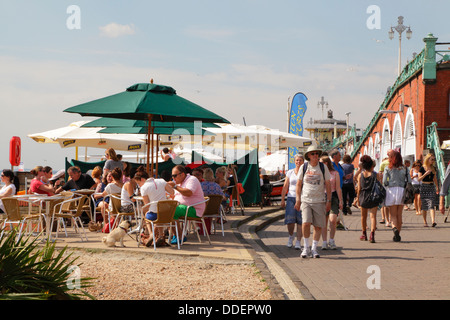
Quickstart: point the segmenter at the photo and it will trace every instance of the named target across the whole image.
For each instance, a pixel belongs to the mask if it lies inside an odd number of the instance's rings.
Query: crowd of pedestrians
[[[287,172],[282,192],[281,207],[285,209],[285,223],[288,233],[287,247],[301,250],[300,257],[320,257],[318,246],[322,238],[322,250],[336,250],[336,231],[341,215],[352,214],[351,207],[359,208],[361,212],[361,233],[360,240],[375,243],[375,233],[377,229],[377,212],[381,212],[380,224],[392,229],[393,241],[400,242],[404,210],[415,210],[417,215],[423,215],[423,227],[428,227],[428,213],[431,219],[431,227],[436,227],[436,211],[445,212],[445,197],[450,186],[450,164],[447,169],[442,187],[438,185],[436,159],[433,154],[428,154],[423,161],[418,160],[412,163],[408,160],[403,161],[401,154],[395,150],[389,150],[385,159],[381,163],[377,173],[376,168],[376,161],[367,155],[361,156],[356,170],[349,155],[344,155],[341,162],[341,154],[339,150],[332,150],[328,155],[312,145],[303,155],[295,155],[295,168]],[[414,191],[409,192],[409,184]],[[313,229],[311,242],[311,225]],[[301,243],[303,238],[303,248]]]

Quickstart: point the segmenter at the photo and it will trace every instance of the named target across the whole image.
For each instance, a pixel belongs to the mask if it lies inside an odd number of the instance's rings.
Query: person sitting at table
[[[149,177],[148,173],[144,170],[138,170],[134,176],[134,180],[140,188],[141,194],[144,204],[144,206],[151,203],[145,216],[147,220],[151,220],[153,221],[157,219],[157,201],[166,200],[166,193],[173,193],[173,190],[164,179]],[[146,222],[146,229],[148,232],[148,236],[143,236],[143,240],[146,246],[151,246],[155,240],[156,242],[156,246],[162,246],[167,245],[163,228],[159,227],[152,231],[150,222]]]
[[[132,179],[130,175],[131,175],[131,171],[133,168],[130,164],[129,162],[123,161],[122,160],[123,166],[123,182],[124,184],[131,180]],[[135,170],[134,173],[136,172]]]
[[[211,168],[205,168],[203,172],[203,176],[204,180],[201,184],[204,195],[206,197],[210,195],[220,195],[224,198],[223,199],[222,205],[226,205],[226,199],[227,199],[222,189],[219,184],[215,182],[215,179],[213,171]],[[205,223],[209,231],[210,230],[211,220],[210,218],[209,218],[205,219]],[[216,220],[220,221],[220,217]],[[225,218],[223,222],[226,222]]]
[[[160,152],[160,154],[161,158],[164,162],[169,160],[172,159],[169,149],[167,147],[163,148]]]
[[[142,166],[138,168],[133,167],[128,174],[129,179],[126,183],[125,181],[121,191],[121,198],[123,199],[121,205],[120,211],[130,213],[134,211],[134,208],[132,203],[129,202],[134,202],[136,201],[132,198],[139,193],[137,182],[134,179],[135,174],[140,170],[142,171],[145,170]]]
[[[227,181],[226,177],[227,171],[226,167],[222,166],[222,167],[217,168],[215,174],[216,172],[216,177],[215,182],[219,184],[219,185],[222,189],[226,189],[227,185]]]
[[[224,193],[222,189],[218,183],[215,180],[214,174],[212,169],[210,168],[205,168],[203,171],[203,180],[201,183],[202,189],[205,197],[212,194],[217,195],[221,195],[225,197]]]
[[[49,184],[52,185],[55,190],[62,184],[64,184],[65,172],[65,171],[66,170],[62,169],[57,172],[58,173],[53,174],[49,180]]]
[[[44,173],[42,177],[41,176],[41,180],[44,184],[48,184],[53,174],[52,169],[52,168],[48,166],[44,166],[46,167],[43,167],[43,173]]]
[[[186,213],[187,207],[191,206],[187,214],[190,217],[202,217],[205,209],[204,196],[200,182],[197,178],[187,173],[185,167],[181,165],[176,165],[172,170],[172,175],[173,181],[167,182],[173,189],[175,194],[174,199],[180,203],[175,211],[174,220],[177,220],[179,231],[181,226],[178,221],[178,219],[185,217]],[[174,234],[170,244],[177,244],[177,239]],[[185,237],[182,242],[186,241]],[[194,206],[190,205],[198,204]]]
[[[34,176],[30,183],[30,193],[39,194],[45,194],[49,196],[53,195],[55,194],[55,190],[51,184],[45,183],[42,181],[46,173],[44,172],[44,168],[41,166],[36,166],[35,168],[31,170],[31,172]]]
[[[122,171],[118,168],[114,168],[109,174],[108,172],[108,176],[110,175],[112,179],[112,182],[108,183],[104,190],[101,194],[100,197],[101,197],[109,199],[108,195],[115,194],[121,194],[123,186],[122,179]],[[108,201],[103,200],[103,201],[99,203],[97,207],[101,209],[101,213],[103,218],[103,221],[107,221],[106,216],[106,209],[110,210],[112,209],[112,205],[110,200]]]
[[[104,198],[103,193],[105,189],[108,184],[113,182],[113,180],[111,172],[105,177],[102,174],[102,179],[101,183],[98,184],[93,195],[94,200],[95,204],[95,208],[100,208],[101,210],[101,206],[108,205],[109,203],[109,197]],[[97,215],[96,217],[96,221],[103,221],[103,215],[102,215],[97,218]],[[104,205],[100,203],[105,202]]]
[[[196,177],[200,182],[203,182],[204,180],[203,176],[204,172],[205,171],[201,168],[196,168],[192,170],[192,175]]]
[[[92,170],[91,175],[91,176],[97,185],[97,187],[100,183],[101,185],[103,173],[102,171],[102,168],[99,166],[97,166]]]
[[[105,176],[111,171],[115,168],[120,168],[121,171],[123,171],[123,163],[118,157],[114,149],[112,148],[108,148],[105,152],[106,161],[103,168],[103,175]]]
[[[76,166],[71,166],[73,167],[68,168],[67,172],[70,178],[68,182],[56,190],[57,195],[63,191],[79,190],[86,189],[90,189],[95,190],[97,185],[90,175],[81,172],[80,168]]]
[[[1,175],[1,181],[4,185],[0,190],[0,213],[4,213],[5,209],[3,204],[1,200],[1,198],[10,197],[15,195],[19,189],[20,185],[18,177],[14,175],[14,174],[12,170],[4,169]]]

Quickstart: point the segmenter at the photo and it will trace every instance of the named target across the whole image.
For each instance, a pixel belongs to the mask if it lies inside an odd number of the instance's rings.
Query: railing
[[[399,87],[404,84],[407,80],[415,74],[422,69],[424,60],[425,48],[421,53],[416,56],[412,61],[405,66],[400,76],[399,76],[394,84],[386,95],[385,99],[367,127],[363,132],[361,137],[359,141],[355,145],[353,151],[351,155],[352,159],[354,158],[368,136],[377,122],[380,116],[380,111],[385,109]]]
[[[427,131],[427,149],[430,149],[434,151],[437,167],[439,181],[441,186],[442,186],[444,180],[446,169],[444,158],[444,153],[441,148],[439,136],[437,130],[437,123],[433,122],[431,125],[426,127]],[[448,194],[445,201],[447,206],[448,206],[450,199]]]

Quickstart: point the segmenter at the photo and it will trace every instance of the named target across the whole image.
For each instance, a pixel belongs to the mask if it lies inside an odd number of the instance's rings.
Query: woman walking
[[[375,203],[370,200],[370,196],[373,186],[377,179],[377,175],[374,171],[375,163],[369,155],[365,155],[361,157],[360,162],[363,170],[361,174],[359,175],[357,183],[357,197],[358,205],[361,209],[361,216],[362,234],[360,237],[360,241],[367,241],[367,221],[368,213],[370,212],[371,229],[370,238],[370,243],[375,243],[376,217],[378,207],[379,203]]]
[[[416,215],[420,215],[421,213],[421,208],[420,191],[421,181],[418,180],[419,176],[419,172],[421,168],[422,167],[420,162],[419,161],[415,161],[412,168],[410,172],[411,180],[412,178],[412,184],[414,188],[415,193],[414,196],[414,207],[416,211]]]
[[[398,242],[402,240],[400,234],[402,227],[402,214],[404,205],[403,200],[404,190],[407,182],[412,182],[409,174],[403,165],[401,154],[396,151],[392,151],[389,154],[389,163],[383,175],[383,183],[386,187],[386,197],[385,204],[389,209],[391,223],[394,234],[393,241]]]
[[[326,223],[324,228],[322,228],[322,240],[323,238],[322,250],[326,250],[329,248],[336,251],[336,246],[334,238],[336,233],[337,219],[339,211],[343,209],[343,199],[339,173],[334,167],[329,157],[330,156],[324,156],[319,160],[326,165],[330,173],[331,197],[331,210],[326,213]],[[327,232],[328,221],[329,222],[330,234],[330,238],[328,243],[327,241]]]
[[[301,211],[297,211],[294,207],[296,200],[296,186],[300,167],[304,164],[304,159],[302,155],[298,154],[294,157],[295,164],[295,168],[290,170],[286,173],[286,177],[285,182],[283,186],[281,200],[281,207],[286,208],[285,219],[285,225],[287,225],[289,236],[287,247],[291,248],[293,246],[293,242],[295,238],[294,231],[295,229],[295,225],[297,225],[297,241],[296,239],[295,249],[300,250],[301,246],[300,241],[302,237],[302,218]],[[287,192],[287,201],[285,201],[285,196]]]
[[[424,223],[424,227],[428,227],[427,220],[427,211],[431,211],[430,212],[432,227],[436,227],[435,212],[435,207],[437,196],[439,193],[439,189],[436,176],[435,157],[433,154],[428,154],[424,160],[423,166],[424,167],[420,168],[418,180],[422,183],[420,190],[420,198],[422,203],[421,207],[421,211],[423,218]]]

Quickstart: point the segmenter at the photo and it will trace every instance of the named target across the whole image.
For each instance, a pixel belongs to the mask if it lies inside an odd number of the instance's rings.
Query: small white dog
[[[107,236],[103,237],[102,242],[108,247],[115,247],[115,242],[120,242],[121,247],[125,247],[123,243],[123,239],[127,233],[128,229],[131,227],[131,223],[127,220],[121,222],[119,226],[110,232]]]

